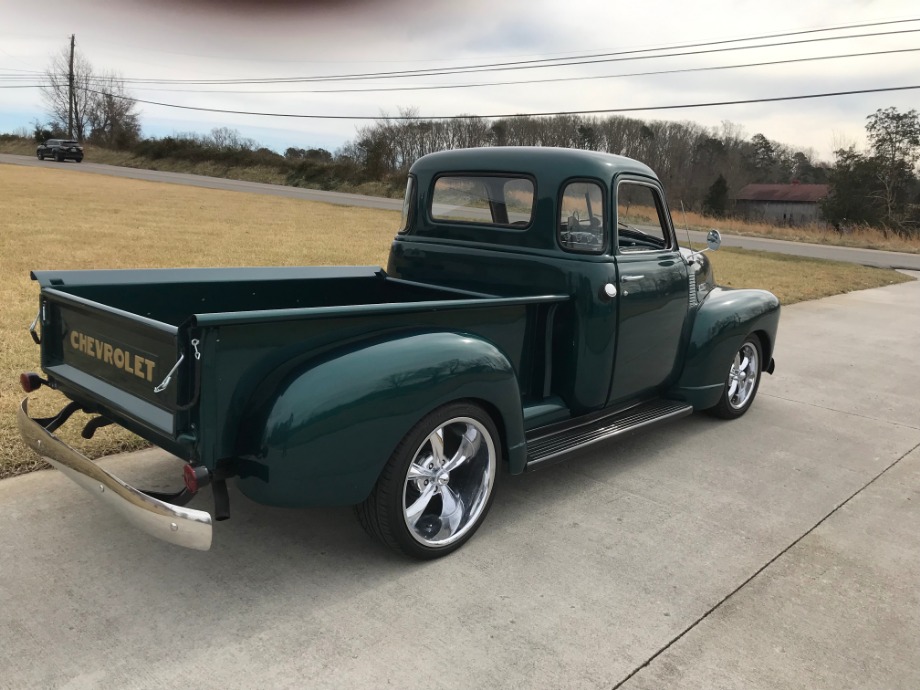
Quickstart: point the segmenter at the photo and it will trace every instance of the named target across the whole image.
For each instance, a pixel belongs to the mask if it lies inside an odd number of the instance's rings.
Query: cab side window
[[[620,252],[654,251],[670,248],[672,244],[669,228],[662,201],[654,188],[645,184],[624,181],[619,184],[617,190],[617,247]]]
[[[558,226],[558,238],[560,246],[568,251],[591,253],[600,253],[605,249],[607,221],[606,223],[604,196],[601,186],[596,182],[579,181],[569,183],[564,189],[560,199],[560,214]]]

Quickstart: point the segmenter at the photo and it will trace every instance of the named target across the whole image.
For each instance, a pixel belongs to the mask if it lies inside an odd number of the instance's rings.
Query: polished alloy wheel
[[[406,474],[402,495],[403,517],[407,528],[413,539],[426,547],[443,547],[461,539],[468,531],[476,526],[488,502],[496,474],[496,458],[495,443],[490,433],[482,423],[470,417],[455,417],[441,424],[427,436],[415,452]]]
[[[744,409],[749,402],[755,390],[757,381],[760,371],[758,352],[753,343],[746,341],[734,358],[729,375],[727,398],[728,403],[733,409],[738,410]]]
[[[367,532],[391,548],[413,558],[425,560],[443,557],[459,548],[474,535],[487,516],[499,481],[498,472],[502,465],[501,437],[492,416],[473,401],[459,400],[433,410],[415,424],[395,447],[368,497],[355,508],[356,517]]]

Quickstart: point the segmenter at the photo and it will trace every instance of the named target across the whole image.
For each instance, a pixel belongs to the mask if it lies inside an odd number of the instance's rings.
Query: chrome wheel
[[[729,375],[727,395],[727,402],[733,409],[738,410],[744,409],[753,397],[760,371],[758,351],[751,341],[746,341],[734,358]]]
[[[393,549],[411,557],[425,560],[443,557],[459,548],[474,535],[489,511],[498,481],[502,450],[499,432],[491,416],[481,406],[469,401],[457,401],[436,409],[415,424],[394,449],[369,496],[355,508],[356,517],[367,532]]]
[[[747,337],[741,345],[730,364],[728,376],[722,387],[722,394],[717,404],[707,410],[710,414],[726,419],[734,419],[743,415],[751,405],[757,393],[761,376],[761,364],[762,358],[760,340],[756,333]]]
[[[402,494],[403,518],[412,538],[426,547],[442,547],[457,541],[478,524],[490,497],[496,474],[496,455],[494,441],[490,433],[482,423],[470,417],[455,417],[441,424],[427,436],[416,450],[406,473]]]

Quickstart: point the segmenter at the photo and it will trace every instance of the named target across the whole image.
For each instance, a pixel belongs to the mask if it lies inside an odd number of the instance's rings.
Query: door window
[[[672,246],[668,222],[659,196],[653,187],[641,183],[625,181],[618,184],[617,201],[617,246],[620,253],[661,250]]]

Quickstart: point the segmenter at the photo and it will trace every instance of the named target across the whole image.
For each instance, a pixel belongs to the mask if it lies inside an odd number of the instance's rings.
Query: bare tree
[[[80,51],[75,51],[73,66],[74,79],[73,98],[73,136],[80,141],[89,140],[105,146],[124,146],[137,140],[140,134],[140,123],[135,102],[129,97],[119,76],[114,72],[96,73],[91,64]],[[45,76],[46,83],[42,90],[49,116],[51,128],[57,132],[68,133],[70,108],[69,64],[70,50],[65,48],[53,57]]]
[[[125,147],[137,141],[140,135],[140,121],[133,101],[127,96],[123,83],[114,72],[104,72],[95,80],[96,90],[86,107],[86,119],[92,142],[106,147]]]
[[[70,51],[65,48],[53,57],[45,75],[47,82],[42,91],[50,119],[49,123],[55,131],[67,133],[69,128],[70,100],[69,65]],[[87,112],[90,100],[94,95],[90,89],[94,86],[92,67],[86,58],[79,52],[74,53],[74,97],[73,118],[74,126],[73,135],[80,141],[85,140],[87,133]]]

